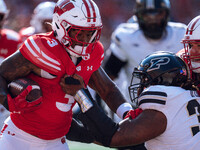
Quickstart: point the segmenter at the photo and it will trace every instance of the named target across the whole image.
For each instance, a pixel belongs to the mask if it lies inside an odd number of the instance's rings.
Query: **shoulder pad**
[[[155,86],[151,86],[147,88],[143,91],[138,99],[138,104],[140,108],[144,110],[147,109],[154,109],[160,111],[166,108],[166,104],[168,97],[168,95],[164,88],[164,86],[161,86],[157,85]]]
[[[95,63],[99,63],[101,66],[102,61],[103,63],[104,55],[104,48],[101,42],[98,41],[94,48],[93,53],[92,51],[91,56],[92,58],[90,59],[96,59]]]
[[[20,36],[23,41],[25,41],[25,39],[34,34],[35,34],[35,28],[33,27],[28,27],[26,28],[22,28],[19,32]]]
[[[98,42],[97,45],[98,50],[100,54],[99,53],[100,59],[100,65],[101,65],[104,59],[104,48],[102,43],[100,42]]]
[[[19,41],[20,43],[20,37],[18,33],[13,30],[8,29],[4,29],[3,28],[2,33],[5,34],[8,40]]]
[[[129,36],[132,35],[137,31],[138,31],[139,27],[137,23],[123,23],[119,25],[114,32],[113,31],[112,38],[111,36],[113,42],[118,43],[122,41],[123,40],[125,40],[126,41]]]
[[[51,46],[48,47],[44,44],[45,36],[42,40],[41,36],[37,35],[32,35],[34,36],[30,36],[24,43],[20,49],[20,51],[24,57],[42,69],[43,69],[46,71],[55,75],[58,75],[61,71],[63,66],[61,65],[61,61],[49,50],[52,49]],[[55,43],[58,42],[54,39],[50,39],[51,41]],[[49,39],[48,40],[48,41],[46,40],[47,44],[49,41]]]
[[[173,28],[183,29],[186,30],[187,26],[185,24],[176,22],[168,22],[168,26],[172,27]]]
[[[27,27],[29,28],[22,28],[19,32],[20,35],[22,36],[27,35],[25,36],[30,36],[34,34],[35,32],[35,28],[31,27]]]
[[[98,52],[98,56],[101,52],[102,55],[104,52],[104,48],[102,43],[98,41],[96,45],[95,46],[95,50],[96,48]]]

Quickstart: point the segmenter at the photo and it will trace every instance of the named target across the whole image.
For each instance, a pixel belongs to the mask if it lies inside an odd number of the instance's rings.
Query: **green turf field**
[[[86,144],[77,142],[67,141],[68,145],[69,145],[69,149],[72,150],[115,150],[117,149],[102,147],[104,146],[99,146],[95,144]]]

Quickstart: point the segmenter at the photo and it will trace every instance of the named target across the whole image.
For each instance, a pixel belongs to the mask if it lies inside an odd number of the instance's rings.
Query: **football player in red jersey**
[[[0,47],[0,62],[10,55],[14,53],[17,49],[18,48],[20,43],[21,43],[20,37],[18,33],[12,30],[3,28],[4,23],[7,16],[8,16],[9,10],[8,10],[6,5],[4,1],[2,0],[0,0],[0,44],[1,42]]]
[[[43,2],[42,2],[37,5],[33,12],[32,18],[30,22],[30,25],[32,26],[22,28],[19,32],[20,35],[22,40],[24,41],[30,36],[34,34],[46,32],[48,32],[52,31],[51,25],[50,24],[52,21],[53,11],[56,4],[55,2],[47,1]]]
[[[103,69],[100,67],[104,57],[104,51],[103,46],[99,40],[102,27],[102,23],[98,7],[92,0],[59,0],[56,4],[53,15],[52,27],[53,31],[46,33],[38,34],[28,37],[19,50],[10,57],[2,62],[0,69],[0,101],[11,113],[10,117],[5,121],[5,125],[1,133],[0,144],[1,149],[12,150],[27,150],[31,149],[44,150],[68,150],[67,144],[64,140],[64,136],[68,133],[72,120],[72,109],[75,104],[74,96],[78,90],[89,86],[98,92],[101,97],[113,111],[117,113],[122,119],[126,112],[132,109],[131,105],[127,103],[117,87],[105,73]],[[7,84],[13,80],[20,77],[27,77],[37,82],[41,88],[43,96],[43,102],[38,110],[38,105],[26,105],[22,105],[25,100],[25,95],[24,93],[12,99],[7,91]],[[31,107],[30,112],[26,107]],[[31,89],[26,89],[27,93]],[[35,111],[32,110],[35,106]]]
[[[200,95],[200,89],[199,91],[200,83],[200,75],[199,77],[200,71],[200,16],[197,16],[191,20],[187,27],[187,29],[183,39],[182,42],[184,45],[184,49],[181,50],[176,54],[183,58],[186,63],[188,64],[193,80],[195,80],[195,84],[198,92]]]
[[[0,63],[7,57],[16,51],[19,46],[21,42],[20,37],[18,33],[12,30],[4,28],[3,27],[5,20],[8,15],[9,12],[5,3],[3,0],[0,0]],[[5,119],[9,116],[9,112],[1,105],[0,106],[0,128],[1,128]]]

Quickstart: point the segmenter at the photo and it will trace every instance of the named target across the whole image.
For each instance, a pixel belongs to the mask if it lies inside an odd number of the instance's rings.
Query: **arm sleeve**
[[[104,68],[107,74],[109,75],[113,75],[114,77],[118,77],[118,73],[120,72],[121,68],[123,68],[127,63],[126,61],[122,61],[116,57],[112,52],[111,54],[107,61],[105,65],[105,68]]]
[[[80,123],[73,118],[72,121],[70,129],[66,136],[67,139],[73,141],[88,143],[90,143],[94,142],[94,137],[91,133],[91,132],[88,131],[86,127],[84,127],[84,125]]]

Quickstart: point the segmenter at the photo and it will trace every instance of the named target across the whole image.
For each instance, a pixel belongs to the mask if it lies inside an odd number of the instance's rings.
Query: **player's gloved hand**
[[[72,117],[72,121],[70,129],[66,136],[67,139],[73,141],[81,142],[86,143],[91,143],[95,141],[95,138],[93,134],[82,124],[78,122],[73,118]]]
[[[8,108],[9,111],[14,113],[18,113],[20,114],[26,112],[31,112],[36,110],[40,108],[42,101],[42,97],[41,97],[38,99],[32,102],[28,102],[26,99],[26,97],[30,92],[32,90],[32,86],[28,86],[24,91],[20,93],[17,97],[13,98],[12,98],[10,94],[7,94],[7,98]]]
[[[70,95],[73,96],[77,93],[77,91],[83,88],[85,88],[85,84],[83,79],[80,75],[76,74],[70,76],[66,74],[62,79],[61,77],[60,85],[62,89],[65,93]]]
[[[111,141],[112,137],[118,128],[118,124],[112,121],[97,104],[92,98],[88,90],[86,89],[82,89],[78,91],[74,98],[79,104],[81,108],[82,111],[83,112],[78,115],[78,119],[81,120],[81,121],[95,137],[95,141],[99,142],[100,143],[105,146],[109,146]]]
[[[142,113],[143,110],[139,108],[138,108],[134,110],[130,110],[126,115],[124,118],[125,120],[127,118],[134,119],[141,113]]]

